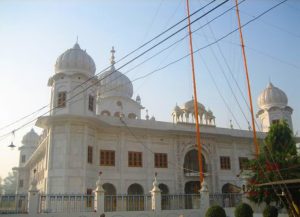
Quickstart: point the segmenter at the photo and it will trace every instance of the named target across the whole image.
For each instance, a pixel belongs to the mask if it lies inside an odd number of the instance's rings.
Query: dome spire
[[[78,43],[78,34],[76,37],[76,42],[73,47],[73,49],[81,49]]]
[[[115,55],[114,57],[115,51],[114,46],[112,46],[111,53],[111,60],[110,58],[111,64],[111,66],[114,70],[115,59]]]

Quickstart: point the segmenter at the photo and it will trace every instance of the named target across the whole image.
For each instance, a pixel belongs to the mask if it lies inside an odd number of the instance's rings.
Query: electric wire
[[[161,33],[157,35],[153,38],[145,43],[141,45],[137,48],[130,52],[126,55],[121,58],[117,61],[114,63],[116,64],[134,53],[140,49],[144,47],[152,42],[172,29],[180,24],[185,21],[189,17],[186,17],[184,18]],[[92,76],[80,84],[79,86],[83,85],[88,82],[97,77],[97,75],[102,74],[100,73],[104,72],[110,68],[112,66],[108,66],[95,75],[93,76]],[[217,0],[213,0],[204,6],[198,9],[189,16],[191,17],[210,5]],[[182,29],[168,36],[165,40],[172,37],[178,33],[183,30],[187,25],[185,25],[185,27],[181,28]],[[130,62],[134,61],[136,59],[144,55],[146,52],[143,52],[143,53],[137,56],[132,60]],[[127,61],[127,64],[122,66],[117,69],[118,70],[129,64]],[[69,93],[70,93],[76,89],[77,89],[78,86],[68,92]],[[48,104],[46,105],[42,107],[46,107],[50,105]],[[161,41],[162,44],[165,41]],[[25,118],[19,118],[23,120]],[[150,50],[149,48],[147,52],[148,52]],[[27,115],[25,116],[29,116],[31,115]],[[13,124],[9,124],[7,125],[11,125]],[[150,48],[153,49],[154,47]],[[40,110],[39,108],[37,111]],[[156,44],[157,45],[161,43]],[[36,112],[31,113],[32,114]],[[212,11],[215,9],[211,10]],[[0,138],[2,137],[1,135]]]
[[[258,16],[249,21],[243,25],[241,26],[243,27],[247,25],[257,19],[265,14],[276,7],[280,4],[283,4],[281,3],[286,2],[284,1],[274,6]],[[221,38],[220,38],[216,41],[219,41],[223,39],[224,38],[225,38],[232,33],[232,32],[226,35]],[[200,50],[200,49],[204,49],[209,45],[207,45],[203,47],[198,49],[199,50],[194,51],[194,53]],[[211,43],[211,45],[216,43],[214,42],[215,43]],[[237,30],[236,28],[235,32]],[[187,54],[186,56],[188,56]],[[181,57],[180,59],[182,59]]]
[[[169,63],[164,66],[150,72],[135,79],[134,81],[145,78],[154,73],[158,71],[160,71],[188,57],[189,55],[188,53],[180,58],[173,61]],[[235,29],[223,36],[219,38],[215,41],[206,45],[195,50],[194,49],[194,53],[200,52],[199,51],[207,48],[208,47],[213,45],[227,37],[232,34],[239,29],[237,28]],[[259,18],[275,8],[281,4],[280,2],[279,4],[275,5],[247,22],[240,27],[242,28],[246,26]],[[29,124],[28,122],[27,124],[23,125],[20,127],[15,130],[17,130]],[[30,123],[36,120],[35,118],[34,120],[30,121]],[[197,31],[197,29],[193,31],[193,32]],[[9,135],[10,133],[6,134]],[[47,111],[46,115],[48,113]]]
[[[149,57],[140,63],[133,67],[128,70],[124,73],[125,75],[131,71],[135,69],[141,65],[152,59],[166,50],[167,50],[173,46],[184,40],[184,39],[188,37],[188,34],[187,34],[178,40],[169,45],[163,49]],[[219,18],[227,13],[231,10],[235,8],[235,6],[232,6],[232,7],[226,10],[215,17],[208,22],[204,24],[196,29],[191,32],[194,33],[198,31],[210,23]],[[121,74],[120,76],[116,77],[113,81],[118,79],[118,78],[122,76]],[[238,3],[240,4],[246,1],[247,0],[242,0],[242,1]],[[185,56],[185,58],[187,57],[189,56]]]

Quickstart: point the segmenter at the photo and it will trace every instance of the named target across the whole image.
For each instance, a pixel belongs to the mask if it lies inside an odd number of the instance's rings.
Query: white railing
[[[40,195],[39,202],[39,212],[42,213],[58,213],[65,212],[63,213],[78,212],[94,212],[95,210],[94,204],[95,200],[95,199],[94,195],[88,195],[60,194],[49,194],[47,195]]]
[[[151,195],[149,194],[147,195],[105,195],[104,202],[104,211],[106,212],[121,211],[150,211],[151,209]]]
[[[84,194],[41,194],[36,191],[31,191],[27,194],[21,195],[0,195],[0,214],[8,214],[27,213],[30,215],[41,213],[67,213],[90,212],[96,212],[100,214],[104,212],[137,211],[147,211],[176,210],[200,209],[200,200],[206,200],[208,205],[208,195],[200,198],[200,194],[177,194],[171,195],[169,194],[165,195],[155,194],[155,193],[143,195],[105,195],[103,191],[95,191],[95,194],[90,195]],[[210,195],[210,199],[214,202],[224,201],[229,195],[229,204],[231,205],[232,200],[237,201],[237,196],[228,194],[225,196],[221,194]]]
[[[223,207],[234,207],[240,203],[242,202],[242,194],[238,193],[216,193],[214,194],[210,194],[209,198],[210,200],[210,205],[219,205]]]
[[[28,198],[26,194],[8,194],[4,195],[0,195],[0,214],[8,214],[27,213],[27,210]]]
[[[199,209],[200,207],[200,194],[178,194],[174,195],[162,195],[161,200],[161,206],[162,210],[170,210],[189,209]]]

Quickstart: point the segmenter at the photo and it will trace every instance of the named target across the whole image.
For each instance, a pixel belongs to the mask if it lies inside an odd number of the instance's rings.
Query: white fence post
[[[248,187],[248,180],[254,175],[252,171],[250,170],[245,170],[240,174],[240,178],[242,183],[242,193],[243,191],[242,198],[242,202],[244,203],[248,203],[248,205],[250,201],[249,200],[247,197]]]
[[[29,189],[28,196],[28,213],[30,216],[34,216],[37,215],[38,211],[39,203],[39,196],[38,192],[39,192],[37,188],[37,181],[35,177],[34,177],[31,183],[31,185]]]
[[[104,213],[104,202],[105,192],[102,186],[101,179],[101,171],[99,174],[99,177],[96,183],[95,196],[96,197],[95,204],[95,208],[98,214],[99,213],[101,214]]]
[[[153,185],[153,189],[149,192],[151,192],[152,200],[152,210],[156,212],[160,212],[161,210],[161,190],[159,189],[157,179],[156,180],[157,175],[156,174],[154,180]]]
[[[210,205],[209,204],[209,195],[208,186],[205,180],[203,178],[203,180],[200,191],[200,209],[202,209],[206,212]]]

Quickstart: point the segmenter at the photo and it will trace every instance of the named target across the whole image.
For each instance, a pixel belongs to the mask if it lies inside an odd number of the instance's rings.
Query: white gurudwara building
[[[92,58],[76,43],[73,48],[69,49],[58,57],[55,66],[55,72],[48,81],[48,85],[51,89],[50,110],[50,115],[37,118],[36,126],[43,129],[43,134],[39,135],[32,130],[23,137],[18,170],[18,180],[17,193],[26,193],[34,176],[37,180],[37,186],[39,191],[46,194],[69,193],[90,193],[95,189],[99,171],[103,172],[101,176],[105,193],[109,195],[122,194],[146,194],[152,187],[154,174],[158,173],[159,186],[163,194],[187,193],[197,193],[200,187],[199,180],[199,171],[194,118],[194,110],[193,99],[174,108],[172,114],[173,122],[161,122],[147,115],[144,120],[141,116],[141,110],[144,109],[140,95],[133,99],[133,86],[129,78],[115,69],[114,49],[112,49],[111,68],[99,76],[95,76],[96,67]],[[201,135],[203,167],[210,192],[221,192],[225,193],[238,191],[241,184],[240,180],[237,176],[240,172],[246,160],[254,157],[254,149],[252,131],[222,128],[216,126],[214,114],[199,102],[199,118],[201,125]],[[262,132],[258,132],[258,138],[262,140],[271,123],[284,118],[292,128],[292,108],[288,106],[288,99],[284,92],[270,83],[258,98],[259,109],[257,116],[261,121]]]

